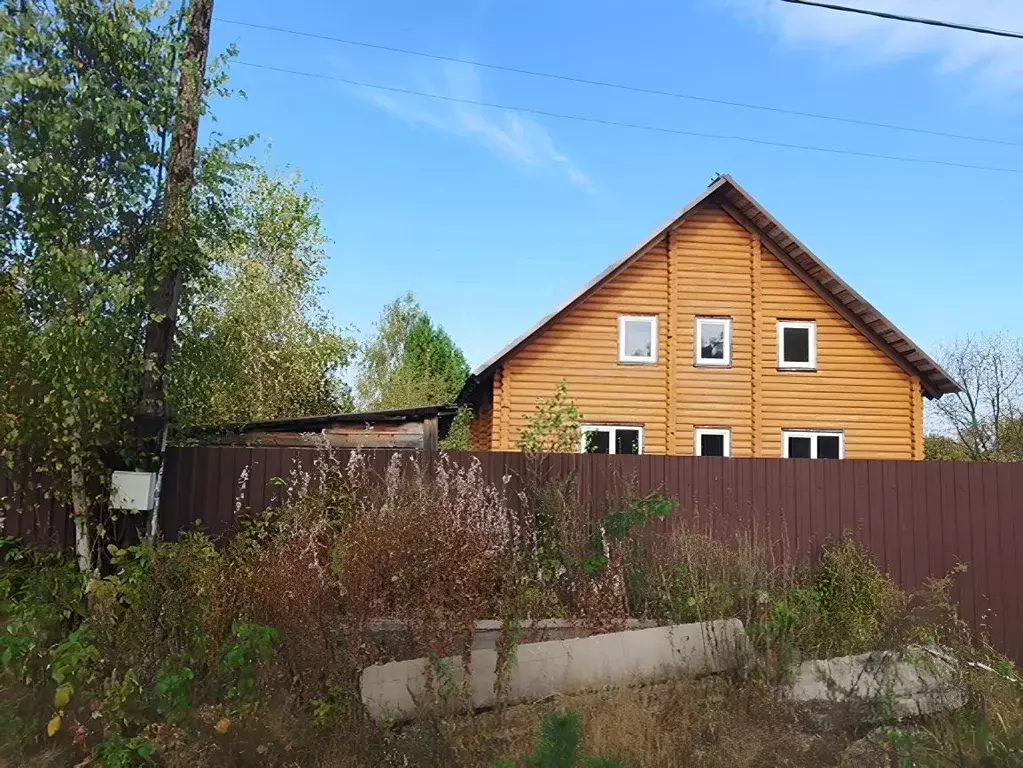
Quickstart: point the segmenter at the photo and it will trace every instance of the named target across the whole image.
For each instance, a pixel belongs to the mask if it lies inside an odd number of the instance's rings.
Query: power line
[[[870,16],[884,19],[932,26],[989,35],[1023,40],[1023,33],[1012,31],[944,21],[920,17],[916,17],[880,11],[808,0],[780,0],[787,3]]]
[[[966,169],[1018,174],[1023,174],[1023,169],[995,166],[977,165],[944,160],[881,154],[861,151],[774,141],[739,135],[706,133],[645,124],[622,122],[589,116],[568,114],[526,107],[506,105],[371,83],[326,74],[306,72],[251,62],[237,61],[240,65],[287,74],[344,83],[349,85],[383,91],[481,107],[513,111],[560,119],[631,129],[700,138],[733,141],[798,150],[917,164],[928,164]]]
[[[453,63],[465,64],[492,70],[579,84],[719,105],[889,130],[920,134],[943,138],[972,141],[1005,146],[1023,147],[1023,143],[984,137],[827,114],[789,109],[780,107],[700,96],[692,94],[597,80],[523,68],[476,61],[450,56],[372,43],[316,33],[217,17],[218,22],[279,33],[334,42],[346,45]]]

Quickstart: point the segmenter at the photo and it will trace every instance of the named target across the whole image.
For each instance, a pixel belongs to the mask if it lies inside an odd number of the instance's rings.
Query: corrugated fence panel
[[[858,537],[900,584],[910,589],[947,574],[960,562],[967,570],[956,577],[954,592],[964,618],[1003,652],[1023,663],[1023,556],[1023,464],[843,460],[829,461],[561,454],[544,458],[538,476],[567,482],[592,522],[601,518],[629,492],[644,494],[657,490],[678,500],[677,514],[650,527],[649,542],[661,541],[684,524],[725,537],[746,533],[778,543],[805,564],[813,561],[823,545],[847,533]],[[352,451],[337,451],[328,461],[317,449],[289,448],[192,447],[169,450],[161,500],[161,528],[169,538],[199,521],[214,536],[231,532],[241,514],[256,514],[284,503],[288,485],[308,480],[315,484],[325,467],[328,479],[346,471]],[[44,481],[17,482],[0,471],[0,502],[5,515],[0,535],[18,536],[45,548],[70,549],[74,538],[69,507],[50,498]],[[533,461],[520,453],[451,453],[449,457],[464,468],[477,464],[482,478],[503,488],[512,505],[537,477]],[[378,482],[384,483],[394,452],[372,450],[361,455]],[[397,461],[407,471],[425,459],[403,452]]]

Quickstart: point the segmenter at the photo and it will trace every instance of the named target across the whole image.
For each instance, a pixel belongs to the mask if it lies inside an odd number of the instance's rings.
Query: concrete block
[[[951,660],[937,649],[913,646],[899,651],[882,651],[825,660],[808,661],[799,666],[786,692],[792,700],[808,703],[850,703],[864,705],[864,720],[879,722],[886,720],[929,714],[934,712],[961,707],[965,702],[965,695],[955,684],[955,668]]]
[[[519,645],[507,677],[505,701],[510,704],[529,702],[551,696],[610,686],[624,686],[662,682],[677,676],[721,672],[738,666],[744,639],[742,623],[737,618],[702,623],[651,628],[569,639]],[[425,681],[430,660],[422,658],[366,667],[361,676],[361,694],[369,712],[376,719],[389,718],[399,722],[411,719],[419,706],[430,703]],[[472,651],[471,677],[472,705],[476,710],[495,706],[497,652],[489,649]],[[443,669],[437,688],[451,699],[457,698],[465,677],[461,658],[449,657],[440,661]]]

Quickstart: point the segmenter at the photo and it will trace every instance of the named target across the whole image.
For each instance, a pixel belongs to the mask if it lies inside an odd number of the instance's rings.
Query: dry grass
[[[787,541],[773,539],[754,522],[748,528],[726,535],[716,532],[709,520],[697,519],[688,524],[678,523],[671,532],[645,543],[645,551],[631,554],[637,568],[630,603],[631,611],[667,622],[700,621],[737,616],[746,624],[761,618],[767,604],[795,586],[798,576]]]
[[[775,696],[770,689],[753,684],[741,685],[720,677],[680,680],[660,685],[618,689],[561,697],[554,701],[514,707],[454,722],[451,739],[461,766],[489,766],[498,757],[522,758],[531,751],[541,719],[552,709],[578,711],[582,721],[582,746],[587,754],[617,759],[634,768],[676,768],[680,766],[704,766],[708,768],[752,768],[758,766],[816,767],[835,760],[845,741],[828,741],[808,735],[801,727],[793,707]]]

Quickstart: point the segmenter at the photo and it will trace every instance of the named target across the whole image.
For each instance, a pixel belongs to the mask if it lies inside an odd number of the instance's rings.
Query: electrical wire
[[[685,93],[611,82],[523,68],[476,61],[450,56],[315,33],[237,20],[215,17],[216,22],[267,31],[334,42],[347,45],[452,63],[459,63],[499,71],[578,84],[698,102],[848,124],[867,127],[1006,146],[1023,147],[1023,143],[986,137],[923,128],[813,112],[796,110],[773,106],[714,98]]]
[[[780,0],[786,3],[875,17],[888,20],[912,23],[989,35],[1023,40],[1023,33],[1013,31],[945,21],[920,17],[916,17],[888,12],[821,2],[814,0]]]
[[[742,142],[759,145],[814,152],[917,164],[927,164],[965,169],[1017,174],[1023,174],[1023,169],[998,166],[978,165],[945,160],[882,154],[862,151],[783,142],[738,135],[701,132],[644,124],[617,121],[589,116],[569,114],[527,107],[507,105],[389,86],[319,73],[313,73],[245,61],[236,61],[239,65],[292,75],[338,82],[353,86],[456,103],[518,112],[559,119],[630,129],[699,138]]]

